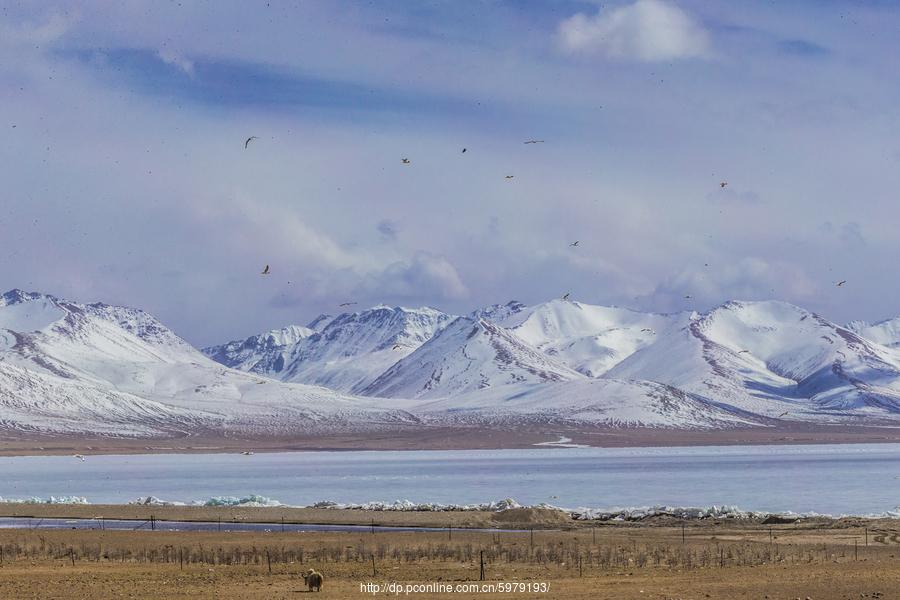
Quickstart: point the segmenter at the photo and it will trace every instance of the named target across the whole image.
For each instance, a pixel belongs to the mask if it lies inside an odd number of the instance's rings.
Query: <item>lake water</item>
[[[900,444],[864,444],[856,445],[762,446],[609,449],[593,448],[564,448],[520,450],[329,452],[180,455],[87,456],[84,462],[72,457],[0,457],[0,496],[9,499],[58,496],[82,496],[92,503],[122,503],[151,495],[167,500],[188,502],[223,496],[262,495],[289,505],[308,505],[325,499],[345,503],[403,499],[424,503],[471,504],[512,498],[523,504],[548,503],[564,507],[609,507],[735,505],[745,510],[833,514],[876,514],[894,510],[900,503]]]

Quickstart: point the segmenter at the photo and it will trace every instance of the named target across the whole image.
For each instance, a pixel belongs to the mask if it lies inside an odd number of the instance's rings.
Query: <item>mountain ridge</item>
[[[891,343],[895,318],[872,324],[854,322],[842,327],[798,306],[778,301],[730,301],[708,311],[656,314],[558,299],[530,306],[515,301],[489,306],[458,317],[427,307],[415,309],[383,306],[314,319],[307,327],[292,325],[198,351],[146,311],[100,303],[83,304],[40,293],[11,290],[0,296],[0,429],[20,431],[95,432],[103,435],[141,437],[230,431],[269,436],[335,432],[492,426],[513,427],[568,425],[694,429],[769,427],[782,422],[880,424],[900,421],[900,349]]]

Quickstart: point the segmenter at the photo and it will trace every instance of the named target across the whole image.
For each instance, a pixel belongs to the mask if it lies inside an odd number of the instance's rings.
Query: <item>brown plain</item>
[[[595,524],[569,521],[553,511],[516,510],[503,513],[414,513],[295,509],[223,509],[183,507],[27,506],[37,518],[32,528],[0,530],[0,598],[112,599],[211,598],[251,600],[305,597],[308,592],[300,573],[311,567],[325,575],[325,587],[315,598],[356,598],[377,597],[360,591],[360,583],[479,582],[481,553],[485,552],[485,582],[549,582],[550,593],[511,593],[499,595],[518,598],[685,599],[785,598],[824,599],[900,598],[900,524],[890,520],[820,519],[787,524],[706,520],[684,523],[665,517],[639,523]],[[40,529],[38,515],[70,517],[185,518],[274,521],[304,517],[318,522],[442,526],[442,531],[385,532],[381,531],[281,533],[276,525],[271,532],[186,532]],[[498,593],[400,594],[410,598],[487,598]],[[525,531],[473,531],[456,528],[465,525],[521,529]],[[23,514],[21,505],[0,505],[2,515]]]

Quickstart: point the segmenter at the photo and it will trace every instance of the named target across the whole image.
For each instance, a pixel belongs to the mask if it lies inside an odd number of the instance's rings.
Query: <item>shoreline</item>
[[[547,426],[509,430],[474,428],[432,428],[416,430],[403,429],[375,432],[296,436],[243,436],[188,435],[165,438],[123,438],[77,435],[27,435],[17,432],[0,433],[0,456],[43,456],[77,454],[202,454],[252,452],[331,452],[354,451],[542,449],[565,448],[558,440],[566,437],[572,445],[601,448],[684,447],[751,445],[800,445],[825,444],[900,443],[900,427],[877,425],[872,426],[804,424],[791,424],[775,427],[720,430],[689,430],[641,428],[612,428]]]
[[[896,526],[900,519],[880,516],[785,516],[774,513],[759,513],[744,517],[729,515],[695,516],[679,516],[672,514],[653,514],[633,519],[576,519],[571,512],[557,508],[523,507],[499,510],[378,510],[355,508],[324,508],[281,506],[264,507],[246,506],[205,506],[118,504],[38,504],[0,502],[0,519],[52,519],[95,523],[95,527],[86,529],[102,529],[101,522],[107,520],[141,523],[151,521],[220,525],[227,529],[228,525],[243,525],[340,526],[368,528],[455,529],[481,529],[525,530],[532,529],[575,530],[597,528],[633,528],[681,526],[699,528],[726,525],[749,527],[783,526],[800,529],[844,528],[888,524]],[[41,524],[23,524],[22,529],[37,529]]]

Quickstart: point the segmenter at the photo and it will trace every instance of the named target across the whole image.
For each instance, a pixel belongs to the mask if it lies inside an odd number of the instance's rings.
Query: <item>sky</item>
[[[900,315],[900,202],[900,88],[897,84],[900,6],[892,2],[627,0],[611,2],[531,1],[100,2],[0,2],[0,179],[0,287],[144,308],[199,347],[342,311],[338,304],[430,306],[455,314],[515,298],[531,305],[570,293],[572,300],[655,311],[708,310],[728,300],[782,299],[839,322]]]

